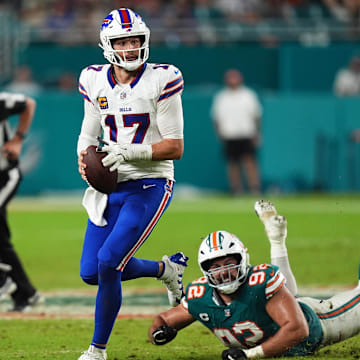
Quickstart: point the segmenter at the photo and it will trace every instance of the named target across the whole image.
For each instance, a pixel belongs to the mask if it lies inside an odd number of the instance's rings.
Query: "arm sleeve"
[[[77,154],[79,155],[81,151],[85,149],[90,145],[97,145],[98,143],[97,136],[101,136],[101,117],[99,112],[95,108],[93,104],[87,101],[84,101],[84,116],[83,120],[80,134],[78,139],[77,148]]]
[[[79,90],[80,94],[84,99],[84,116],[78,141],[77,146],[77,154],[79,155],[81,151],[86,149],[90,145],[98,145],[97,136],[101,136],[101,116],[99,110],[95,106],[91,99],[89,92],[90,88],[88,78],[88,73],[85,69],[80,73],[79,84]]]
[[[263,117],[262,116],[262,107],[259,99],[257,95],[254,91],[250,90],[251,99],[253,112],[254,117],[259,118]]]
[[[187,312],[189,311],[188,306],[188,302],[186,298],[187,297],[183,297],[181,300],[181,304],[183,307]]]
[[[157,120],[160,133],[163,138],[172,139],[183,139],[183,129],[184,125],[182,103],[181,98],[182,97],[178,94],[163,101],[158,102],[157,115]]]
[[[258,97],[257,96],[256,94],[255,96],[255,105],[257,117],[261,118],[263,114],[263,111],[262,106]]]
[[[271,269],[273,269],[275,274],[272,273],[268,278],[266,284],[265,288],[265,292],[266,300],[268,300],[273,296],[285,285],[286,281],[284,276],[277,267],[275,267]]]
[[[175,95],[181,95],[183,91],[184,87],[184,80],[181,71],[173,65],[169,65],[164,74],[161,78],[161,86],[160,84],[161,92],[157,102],[165,101]]]

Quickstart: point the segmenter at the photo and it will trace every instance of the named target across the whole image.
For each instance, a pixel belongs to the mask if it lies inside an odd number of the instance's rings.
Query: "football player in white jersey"
[[[79,172],[86,181],[86,165],[83,160],[88,145],[98,145],[97,137],[102,136],[105,144],[101,149],[107,153],[102,163],[118,173],[118,184],[116,190],[109,195],[103,194],[90,187],[86,190],[83,201],[89,217],[82,253],[80,275],[86,283],[99,286],[96,300],[94,333],[89,349],[80,356],[79,360],[106,359],[106,346],[122,301],[121,281],[143,277],[155,277],[163,281],[167,287],[170,303],[174,306],[179,302],[182,295],[182,276],[187,259],[181,252],[164,258],[160,262],[135,258],[134,254],[148,237],[171,201],[174,184],[174,173],[173,160],[181,158],[183,153],[183,116],[181,94],[184,86],[181,71],[171,64],[148,64],[150,31],[139,15],[127,8],[113,10],[104,20],[100,29],[101,48],[110,64],[88,66],[80,73],[79,90],[84,99],[84,117],[77,145]]]

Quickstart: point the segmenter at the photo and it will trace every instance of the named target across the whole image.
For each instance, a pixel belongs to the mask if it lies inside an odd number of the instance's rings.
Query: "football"
[[[117,181],[117,171],[110,172],[109,167],[104,167],[101,160],[108,154],[104,152],[96,152],[96,145],[91,145],[86,149],[87,153],[83,158],[83,162],[87,165],[85,169],[86,177],[89,184],[98,191],[106,194],[110,194],[112,192],[116,189]]]

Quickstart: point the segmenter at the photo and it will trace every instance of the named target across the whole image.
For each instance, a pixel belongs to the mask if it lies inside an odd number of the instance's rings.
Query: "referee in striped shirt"
[[[31,125],[35,110],[36,104],[33,99],[24,95],[0,92],[0,198],[0,299],[8,294],[11,295],[14,306],[9,311],[25,311],[40,301],[40,295],[31,283],[15,250],[10,240],[10,231],[7,219],[7,205],[15,194],[21,179],[18,159],[22,149],[23,141]],[[8,121],[8,117],[14,115],[19,115],[18,123],[15,133],[12,135]]]

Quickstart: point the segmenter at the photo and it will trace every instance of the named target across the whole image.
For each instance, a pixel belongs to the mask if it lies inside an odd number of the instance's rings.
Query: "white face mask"
[[[139,68],[148,58],[149,54],[149,50],[147,47],[143,46],[137,49],[132,49],[116,50],[112,48],[110,43],[111,49],[106,50],[100,45],[104,50],[104,57],[111,63],[119,66],[129,71],[133,71]],[[133,52],[138,51],[137,59],[131,60],[126,60],[126,54],[129,52]]]
[[[246,274],[242,274],[242,264],[229,264],[231,265],[226,265],[213,269],[209,269],[205,274],[209,280],[209,284],[217,289],[221,292],[225,294],[230,294],[234,293],[245,280],[246,278]]]

